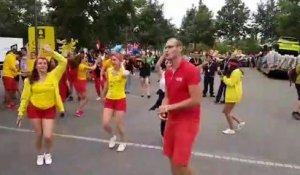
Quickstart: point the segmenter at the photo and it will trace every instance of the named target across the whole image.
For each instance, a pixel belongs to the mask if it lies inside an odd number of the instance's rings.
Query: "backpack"
[[[290,82],[290,87],[292,83],[295,83],[298,75],[296,71],[296,68],[293,68],[288,71],[288,75]]]

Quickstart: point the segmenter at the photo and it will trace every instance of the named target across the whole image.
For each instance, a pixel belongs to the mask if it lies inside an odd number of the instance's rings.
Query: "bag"
[[[290,81],[290,87],[292,83],[295,83],[298,75],[296,71],[296,68],[292,68],[294,69],[290,69],[288,72],[288,76]]]

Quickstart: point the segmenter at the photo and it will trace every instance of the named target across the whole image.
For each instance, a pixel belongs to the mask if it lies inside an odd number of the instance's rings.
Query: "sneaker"
[[[7,105],[7,108],[10,110],[15,110],[17,106],[15,103],[11,103]]]
[[[45,153],[44,158],[45,156],[45,164],[47,165],[51,165],[52,163],[52,157],[50,153],[45,154],[47,153]]]
[[[97,97],[99,98],[96,98],[96,102],[97,101],[101,100],[101,97]]]
[[[42,155],[37,155],[37,158],[36,163],[39,167],[40,166],[44,164],[44,154]]]
[[[246,123],[244,122],[240,122],[237,126],[237,130],[238,130],[242,129],[243,125],[244,127]]]
[[[231,135],[235,134],[235,131],[231,129],[227,129],[221,132],[224,132],[222,133],[227,135]]]
[[[81,110],[77,111],[76,111],[75,115],[76,117],[80,117],[85,113]]]
[[[68,101],[73,101],[73,96],[69,96],[68,99]]]
[[[122,143],[118,146],[117,151],[118,152],[123,152],[126,148],[126,144],[124,143]]]
[[[114,136],[110,138],[109,143],[109,148],[111,148],[111,149],[115,147],[116,143],[116,137],[114,134]]]
[[[211,94],[210,97],[215,97],[215,95]]]

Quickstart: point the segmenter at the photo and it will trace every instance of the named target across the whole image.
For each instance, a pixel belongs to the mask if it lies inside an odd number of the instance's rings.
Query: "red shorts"
[[[121,99],[115,100],[109,99],[105,99],[104,108],[112,109],[116,111],[122,111],[126,112],[127,105],[126,104],[126,98]]]
[[[74,86],[75,88],[78,93],[78,94],[82,94],[86,92],[87,84],[87,80],[77,80],[74,82]]]
[[[18,87],[16,80],[13,78],[3,76],[2,79],[4,87],[6,91],[17,91]]]
[[[56,115],[56,107],[54,106],[50,108],[46,109],[40,109],[34,106],[30,103],[29,102],[27,109],[27,114],[28,118],[35,119],[55,119]]]
[[[187,121],[172,121],[168,120],[166,126],[164,134],[164,141],[163,150],[165,155],[176,165],[187,166],[189,162],[191,156],[193,143],[197,135],[199,128],[199,122],[191,121],[185,122]]]

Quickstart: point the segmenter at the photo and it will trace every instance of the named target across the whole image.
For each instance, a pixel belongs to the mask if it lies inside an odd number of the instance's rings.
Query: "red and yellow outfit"
[[[125,91],[126,79],[123,75],[122,69],[119,70],[116,74],[115,76],[114,72],[114,68],[112,67],[110,67],[107,71],[107,91],[106,98],[104,106],[106,108],[112,109],[118,111],[126,111],[126,96]]]
[[[169,113],[164,135],[164,147],[163,145],[164,154],[170,158],[174,164],[185,166],[188,165],[192,150],[192,146],[198,132],[200,123],[200,105],[194,107],[183,109],[171,111]],[[173,74],[173,70],[166,70],[165,74],[166,88],[166,92],[169,105],[175,104],[181,102],[190,98],[189,90],[189,86],[194,85],[199,85],[200,81],[200,75],[199,71],[195,66],[188,62],[183,59],[182,60],[177,70]]]
[[[77,79],[75,81],[74,86],[76,90],[79,94],[85,93],[86,92],[87,84],[87,69],[91,68],[88,65],[84,63],[80,63],[78,67],[77,75]]]
[[[53,56],[58,62],[58,66],[50,72],[47,75],[45,80],[41,82],[35,82],[31,85],[28,78],[24,80],[24,88],[22,93],[20,106],[18,110],[18,115],[22,118],[24,115],[27,108],[27,116],[30,118],[49,118],[53,119],[55,117],[56,107],[60,112],[64,112],[64,106],[60,96],[59,87],[59,82],[66,68],[67,60],[62,56],[54,51]]]
[[[15,77],[19,74],[19,72],[16,66],[17,61],[16,59],[16,55],[12,53],[10,53],[6,55],[3,66],[3,76],[2,78],[5,90],[8,91],[16,91],[18,89],[17,84],[17,83],[14,78]]]

